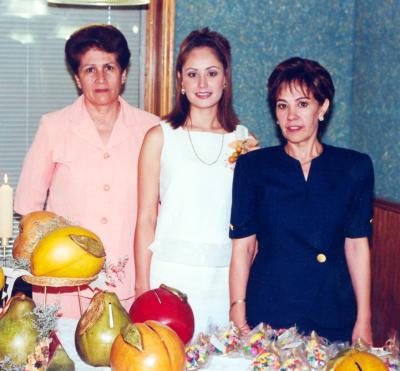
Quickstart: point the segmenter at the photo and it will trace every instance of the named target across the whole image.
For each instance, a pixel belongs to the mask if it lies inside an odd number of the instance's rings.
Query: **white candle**
[[[6,173],[4,176],[4,183],[0,187],[0,235],[1,241],[3,246],[7,244],[9,238],[11,238],[13,233],[13,191],[12,187],[8,183],[8,178]]]

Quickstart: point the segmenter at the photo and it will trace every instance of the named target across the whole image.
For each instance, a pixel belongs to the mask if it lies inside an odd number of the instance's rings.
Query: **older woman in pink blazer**
[[[113,277],[114,287],[108,287],[116,292],[124,306],[128,309],[134,298],[133,234],[135,229],[137,206],[137,167],[138,157],[143,138],[148,129],[158,123],[158,117],[131,106],[120,97],[121,88],[125,82],[130,55],[126,40],[120,31],[110,25],[96,25],[83,28],[74,33],[67,42],[65,49],[67,61],[74,75],[76,83],[82,94],[73,104],[58,111],[43,116],[33,143],[25,159],[15,198],[15,211],[23,215],[32,211],[46,209],[54,212],[81,226],[89,229],[98,234],[104,243],[108,265],[123,268],[118,276]],[[62,316],[79,317],[79,308],[75,290],[54,289],[46,301],[60,303]],[[40,287],[34,287],[34,299],[39,300]],[[93,295],[89,288],[82,292],[82,296],[88,298]]]

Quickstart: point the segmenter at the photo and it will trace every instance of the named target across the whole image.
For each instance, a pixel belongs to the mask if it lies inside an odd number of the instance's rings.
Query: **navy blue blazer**
[[[339,148],[323,144],[323,153],[312,161],[307,182],[304,178],[300,163],[286,154],[283,146],[260,149],[242,156],[237,161],[234,178],[230,237],[236,239],[256,234],[259,250],[250,271],[246,297],[246,310],[249,324],[254,326],[260,322],[268,323],[277,328],[293,326],[297,321],[308,320],[326,328],[340,328],[353,326],[356,318],[356,303],[344,252],[344,238],[369,237],[371,232],[373,184],[373,169],[371,160],[367,155],[351,150]]]

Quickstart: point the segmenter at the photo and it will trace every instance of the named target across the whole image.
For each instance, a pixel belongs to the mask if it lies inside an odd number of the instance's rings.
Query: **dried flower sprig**
[[[29,271],[30,269],[30,264],[29,260],[25,259],[15,259],[11,258],[9,262],[9,264],[10,268],[21,269],[23,269]]]
[[[9,356],[5,356],[3,360],[0,360],[0,370],[5,371],[24,371],[25,366],[20,366],[15,364]]]
[[[105,280],[106,285],[112,287],[116,287],[118,283],[118,282],[123,283],[125,279],[125,268],[127,264],[129,259],[128,256],[123,256],[125,257],[121,257],[116,265],[115,264],[106,262],[103,269],[106,275],[106,282]]]
[[[33,321],[33,325],[38,332],[38,337],[39,341],[49,338],[52,331],[55,331],[57,324],[57,313],[59,312],[60,306],[56,304],[50,305],[38,305],[33,309],[33,313],[35,317]]]
[[[40,340],[36,346],[33,352],[28,355],[27,363],[25,367],[24,371],[46,371],[47,369],[49,359],[50,349],[49,351],[51,340],[48,338]]]

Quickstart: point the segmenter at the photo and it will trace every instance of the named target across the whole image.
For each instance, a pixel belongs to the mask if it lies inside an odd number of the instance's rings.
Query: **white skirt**
[[[193,311],[195,320],[195,334],[202,332],[210,333],[213,330],[214,326],[225,327],[229,325],[229,267],[220,267],[192,266],[161,261],[153,255],[151,263],[150,282],[151,288],[156,288],[163,284],[167,285],[180,291],[187,295],[189,303]]]

